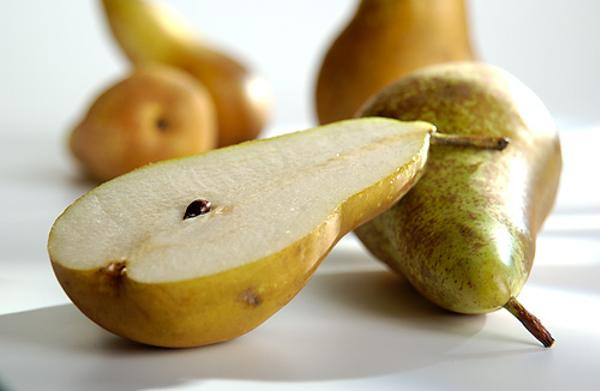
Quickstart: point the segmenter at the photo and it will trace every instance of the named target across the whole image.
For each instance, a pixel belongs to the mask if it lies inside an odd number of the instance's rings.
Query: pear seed
[[[208,213],[211,209],[211,202],[207,200],[203,199],[197,199],[190,203],[187,208],[184,215],[183,220],[194,217]]]

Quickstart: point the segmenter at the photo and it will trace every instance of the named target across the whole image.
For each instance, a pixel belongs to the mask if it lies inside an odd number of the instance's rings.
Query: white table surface
[[[79,178],[60,137],[53,133],[43,134],[26,131],[0,133],[0,382],[7,389],[42,390],[230,389],[234,385],[249,389],[305,389],[307,385],[325,389],[362,389],[373,386],[392,389],[599,389],[600,372],[600,188],[595,170],[600,166],[600,125],[562,132],[565,166],[558,203],[538,241],[538,253],[531,278],[519,298],[551,331],[558,341],[553,349],[543,349],[506,310],[482,316],[462,316],[441,311],[418,296],[408,285],[371,258],[352,236],[343,238],[299,296],[256,330],[231,342],[196,349],[172,350],[149,348],[117,338],[89,321],[70,303],[53,276],[45,248],[49,228],[60,211],[91,186]]]

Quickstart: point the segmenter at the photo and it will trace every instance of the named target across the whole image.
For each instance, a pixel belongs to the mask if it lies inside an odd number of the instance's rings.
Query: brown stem
[[[500,151],[506,148],[510,142],[508,138],[504,137],[479,136],[469,135],[457,135],[434,132],[431,136],[431,140],[432,144],[436,144],[478,148],[496,150]]]
[[[542,325],[540,320],[528,311],[513,297],[511,297],[504,307],[520,321],[531,334],[547,348],[551,347],[555,341],[547,329]]]

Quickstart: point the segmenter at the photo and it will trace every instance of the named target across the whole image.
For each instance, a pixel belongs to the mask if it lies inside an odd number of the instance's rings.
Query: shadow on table
[[[99,389],[117,389],[126,390],[177,385],[193,379],[199,380],[220,379],[270,381],[308,381],[358,378],[398,373],[451,360],[450,352],[479,332],[485,322],[485,316],[461,316],[441,310],[424,300],[406,283],[387,271],[377,270],[356,270],[340,272],[317,274],[295,300],[263,325],[247,335],[230,342],[194,349],[173,350],[148,347],[123,340],[101,329],[88,320],[71,304],[0,316],[0,338],[5,353],[12,357],[6,373],[26,367],[29,373],[75,373],[82,384],[98,385]],[[352,258],[367,255],[350,252],[335,252],[327,262],[352,264]],[[521,341],[512,341],[505,353],[516,354],[539,349]]]

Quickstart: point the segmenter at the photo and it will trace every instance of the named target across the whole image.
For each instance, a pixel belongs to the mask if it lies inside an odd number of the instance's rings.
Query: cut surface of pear
[[[266,140],[254,141],[192,157],[154,164],[109,181],[80,198],[57,219],[50,233],[48,250],[57,277],[70,298],[90,318],[114,333],[147,344],[172,347],[195,346],[232,339],[256,327],[291,299],[304,285],[319,263],[341,236],[392,206],[418,179],[426,162],[432,125],[424,122],[402,122],[390,119],[368,118],[346,121]],[[186,210],[196,201],[211,206],[205,213],[188,218]]]

